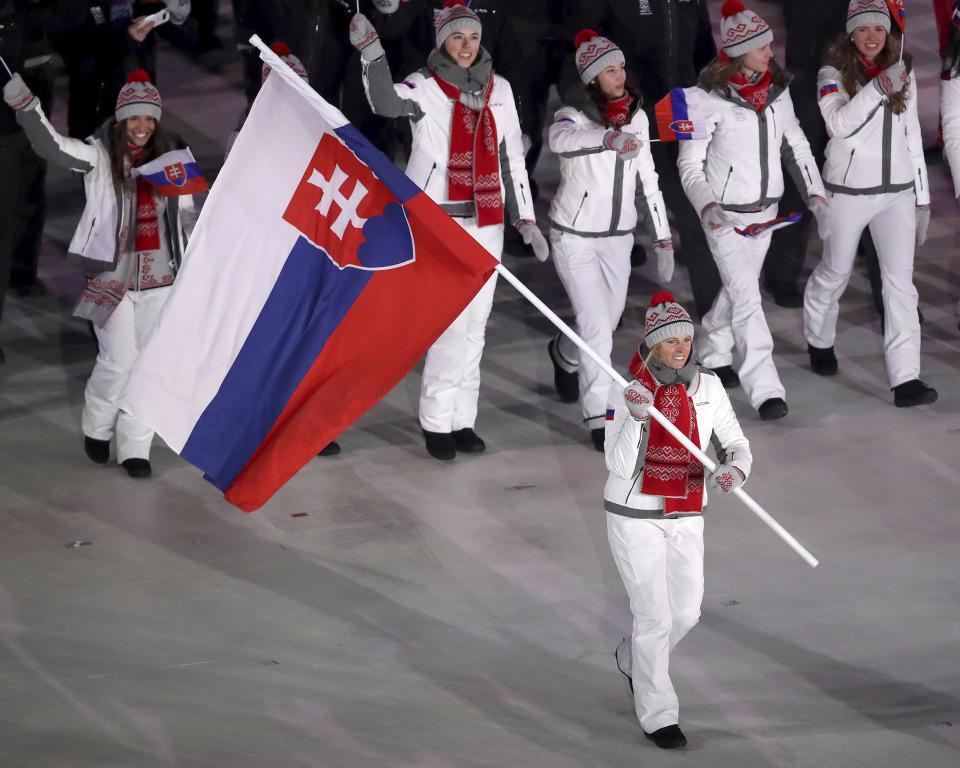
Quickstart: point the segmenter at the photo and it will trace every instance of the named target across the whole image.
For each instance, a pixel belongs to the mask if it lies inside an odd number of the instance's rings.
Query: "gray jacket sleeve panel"
[[[408,117],[416,121],[422,117],[423,113],[419,105],[413,100],[401,98],[396,91],[389,66],[385,55],[371,62],[363,62],[363,82],[369,103],[374,113],[380,116],[393,118],[400,117]]]
[[[37,101],[36,105],[17,111],[17,121],[23,129],[35,153],[44,159],[66,169],[81,173],[87,173],[93,169],[97,156],[97,150],[94,146],[83,141],[62,136],[50,124]]]

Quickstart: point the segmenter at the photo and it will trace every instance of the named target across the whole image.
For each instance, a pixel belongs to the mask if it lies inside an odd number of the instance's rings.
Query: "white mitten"
[[[669,283],[672,278],[674,270],[674,250],[672,241],[670,239],[654,242],[654,251],[656,255],[656,265],[658,281],[662,284]]]
[[[534,221],[528,220],[522,220],[517,223],[516,227],[524,243],[531,246],[537,259],[541,262],[545,262],[549,257],[549,247],[547,242],[543,235]]]
[[[715,231],[732,226],[732,218],[716,203],[709,203],[701,212],[701,217],[703,222],[710,230]]]
[[[361,53],[361,57],[366,61],[373,61],[380,58],[384,55],[384,50],[380,42],[378,34],[367,17],[361,13],[357,13],[352,18],[349,27],[349,38],[351,45]]]
[[[825,241],[829,235],[831,222],[829,205],[826,199],[818,195],[812,195],[807,201],[807,206],[816,219],[818,235],[821,241]]]
[[[619,159],[626,161],[635,158],[638,154],[643,143],[635,134],[616,130],[609,130],[604,135],[602,144],[605,148],[616,152]]]
[[[734,489],[738,488],[744,483],[745,479],[741,471],[732,465],[721,463],[710,476],[708,483],[708,488],[712,490],[716,490],[726,494],[731,493]]]
[[[902,60],[885,69],[878,75],[873,80],[875,86],[883,95],[890,96],[900,91],[905,85],[909,83],[909,76],[906,66]]]
[[[929,205],[925,206],[917,206],[916,215],[916,246],[921,246],[925,243],[931,214]]]
[[[19,73],[14,73],[11,78],[3,87],[3,96],[4,100],[12,109],[17,110],[25,108],[34,101],[34,97],[28,86],[25,83]]]
[[[654,401],[654,395],[641,383],[637,380],[633,380],[624,390],[624,398],[626,406],[633,418],[638,421],[646,420],[649,416],[649,410],[652,406]]]

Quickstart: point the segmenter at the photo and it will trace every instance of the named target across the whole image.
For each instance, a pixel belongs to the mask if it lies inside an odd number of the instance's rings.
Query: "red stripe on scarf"
[[[641,493],[665,497],[665,515],[677,513],[700,513],[703,507],[704,473],[702,464],[685,448],[657,420],[651,419],[650,434],[648,439],[641,488]],[[654,407],[671,421],[675,427],[695,445],[700,445],[700,441],[695,408],[684,384],[680,382],[666,386],[659,384],[636,351],[630,365],[630,371],[654,396]]]
[[[136,213],[135,218],[136,226],[134,246],[134,252],[157,251],[160,247],[158,213],[152,185],[139,176],[136,179]],[[131,156],[136,161],[143,155],[143,149],[128,144]]]
[[[430,72],[445,95],[454,101],[448,168],[448,196],[451,201],[474,200],[478,226],[484,226],[504,223],[504,206],[500,183],[499,143],[495,120],[489,105],[489,99],[494,83],[494,76],[492,70],[484,95],[484,107],[478,113],[459,102],[460,89],[443,79],[431,68]]]
[[[859,63],[867,80],[871,80],[887,68],[888,65],[880,65],[876,63],[876,59],[872,62],[866,58],[863,54],[858,51],[856,55]]]
[[[768,68],[756,83],[751,83],[740,69],[730,79],[730,83],[741,98],[755,108],[758,113],[763,111],[768,98],[772,80],[772,73]]]

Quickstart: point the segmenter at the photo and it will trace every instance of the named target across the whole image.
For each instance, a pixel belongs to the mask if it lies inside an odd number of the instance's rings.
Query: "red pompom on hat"
[[[437,15],[435,23],[436,41],[437,48],[441,48],[449,35],[461,29],[469,29],[475,31],[478,35],[482,35],[482,26],[479,16],[467,6],[464,0],[447,0]]]
[[[735,58],[751,51],[765,46],[773,41],[773,33],[769,26],[760,16],[746,8],[740,0],[727,0],[722,7],[721,32],[721,46],[724,52],[731,58]]]
[[[622,50],[611,41],[591,29],[584,29],[575,37],[576,52],[575,61],[580,79],[586,86],[603,70],[617,63],[624,63],[625,59]]]
[[[674,336],[687,335],[694,336],[694,325],[688,312],[680,305],[676,301],[672,294],[667,291],[661,291],[656,293],[651,297],[650,306],[646,313],[645,324],[645,343],[647,348],[651,349],[657,344]]]
[[[285,43],[277,41],[273,43],[269,46],[270,50],[280,57],[301,79],[308,82],[308,75],[306,70],[299,58],[292,54],[289,48]],[[262,73],[261,83],[264,82],[271,71],[271,67],[264,61],[261,71]]]
[[[158,90],[150,80],[148,73],[141,68],[130,73],[125,84],[119,92],[115,109],[115,118],[118,123],[132,116],[143,115],[159,120],[162,113],[162,103]]]

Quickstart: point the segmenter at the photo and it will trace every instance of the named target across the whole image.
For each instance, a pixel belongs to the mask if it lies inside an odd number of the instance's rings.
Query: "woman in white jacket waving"
[[[408,117],[412,123],[413,143],[405,173],[494,257],[501,258],[505,218],[509,218],[542,262],[549,256],[547,242],[536,226],[516,107],[509,82],[493,73],[491,57],[480,43],[482,29],[479,17],[460,0],[447,0],[435,19],[436,47],[428,56],[426,67],[394,85],[382,45],[371,23],[361,13],[354,16],[350,26],[350,41],[361,53],[365,89],[374,113],[387,117]],[[475,432],[480,379],[480,365],[487,319],[492,307],[497,274],[493,275],[463,312],[428,350],[422,376],[419,415],[428,453],[441,461],[455,458],[457,452],[482,452],[486,444]]]
[[[561,182],[550,209],[551,243],[555,265],[574,308],[578,333],[593,350],[609,362],[612,346],[612,334],[624,310],[631,267],[630,256],[637,219],[637,205],[643,205],[657,256],[658,278],[668,283],[673,273],[673,250],[666,212],[649,146],[649,128],[639,92],[627,82],[623,52],[614,43],[591,30],[582,30],[576,38],[576,65],[585,89],[585,101],[579,106],[565,105],[557,111],[549,133],[550,149],[560,157]],[[599,366],[564,336],[559,334],[549,344],[557,391],[563,401],[574,402],[580,396],[583,416],[597,451],[603,451],[605,410],[608,379]]]
[[[789,77],[772,62],[772,32],[764,20],[735,0],[728,0],[723,7],[721,55],[700,73],[708,141],[682,141],[678,163],[682,184],[701,220],[724,286],[703,322],[702,363],[716,371],[727,388],[742,383],[751,403],[763,420],[780,419],[788,413],[785,392],[773,361],[773,341],[763,312],[758,278],[773,232],[769,229],[743,236],[749,226],[774,220],[784,188],[782,162],[786,166],[817,220],[819,235],[825,238],[829,215],[822,182],[808,143],[796,117],[788,89]],[[735,355],[739,360],[739,380],[732,367]]]
[[[860,236],[869,226],[880,261],[884,310],[884,353],[888,377],[898,408],[935,402],[938,392],[920,381],[920,332],[917,291],[913,283],[914,247],[925,242],[930,198],[917,109],[917,87],[909,54],[901,55],[901,40],[891,34],[891,18],[885,0],[850,0],[845,33],[828,48],[826,65],[818,73],[819,104],[829,136],[823,173],[831,197],[832,225],[821,260],[809,279],[804,294],[804,331],[813,372],[823,375],[834,375],[839,368],[834,349],[840,298],[849,281]]]
[[[629,597],[633,622],[631,640],[622,642],[616,652],[617,665],[630,681],[636,713],[645,734],[661,748],[677,748],[687,744],[679,724],[679,703],[669,675],[669,660],[675,646],[698,621],[703,594],[704,511],[707,503],[703,465],[648,414],[651,404],[703,451],[715,433],[719,445],[718,466],[707,482],[710,493],[727,494],[744,483],[752,466],[751,450],[718,376],[698,364],[692,354],[694,327],[687,311],[666,291],[653,295],[646,315],[644,344],[648,351],[644,357],[638,349],[629,367],[634,380],[624,391],[615,383],[609,390],[605,454],[609,475],[604,491],[609,546]]]

